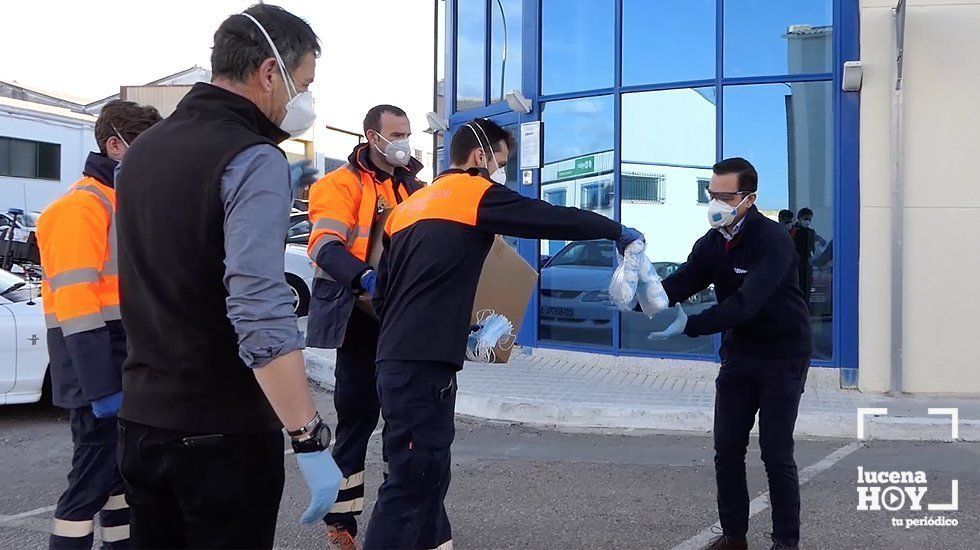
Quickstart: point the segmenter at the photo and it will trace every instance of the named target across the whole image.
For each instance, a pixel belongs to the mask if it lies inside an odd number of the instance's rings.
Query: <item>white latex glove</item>
[[[662,331],[650,333],[647,338],[648,340],[659,341],[665,340],[671,337],[683,334],[686,327],[688,317],[679,303],[675,307],[677,311],[677,315],[674,321]]]

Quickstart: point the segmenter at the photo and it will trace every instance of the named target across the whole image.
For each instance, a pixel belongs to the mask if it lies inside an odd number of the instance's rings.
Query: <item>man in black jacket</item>
[[[386,222],[386,247],[379,266],[374,302],[380,314],[380,334],[377,355],[378,392],[387,430],[384,441],[391,472],[381,487],[365,539],[365,550],[424,548],[446,550],[453,548],[451,527],[444,503],[451,478],[451,446],[455,436],[454,415],[457,388],[456,373],[463,368],[473,305],[481,271],[496,234],[525,238],[568,240],[609,239],[621,250],[642,236],[639,232],[593,212],[556,206],[520,195],[504,186],[509,153],[517,146],[511,134],[489,119],[476,119],[457,128],[450,145],[451,168],[396,207]]]
[[[704,548],[712,550],[745,549],[748,526],[749,498],[746,484],[745,457],[751,427],[758,412],[762,457],[768,474],[773,525],[773,549],[794,549],[798,545],[800,504],[798,473],[794,457],[793,432],[812,351],[811,336],[807,306],[800,289],[797,268],[798,257],[789,234],[782,225],[763,216],[754,205],[758,186],[757,172],[746,159],[734,158],[716,163],[708,190],[710,196],[709,219],[712,229],[697,241],[686,263],[662,283],[672,305],[679,304],[714,283],[719,304],[687,318],[678,305],[678,318],[665,331],[651,335],[655,340],[683,333],[692,337],[722,332],[721,367],[716,382],[714,427],[715,461],[719,514],[723,533]]]

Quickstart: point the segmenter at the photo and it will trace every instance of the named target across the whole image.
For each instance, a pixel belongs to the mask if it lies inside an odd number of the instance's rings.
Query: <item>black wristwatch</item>
[[[296,437],[291,437],[291,443],[294,453],[298,454],[322,451],[328,448],[331,438],[331,430],[321,419],[315,426],[304,435]]]

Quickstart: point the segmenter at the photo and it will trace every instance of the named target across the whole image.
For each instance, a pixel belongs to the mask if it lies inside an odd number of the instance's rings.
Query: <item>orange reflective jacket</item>
[[[378,182],[373,171],[364,166],[361,158],[367,154],[366,144],[358,146],[352,154],[348,163],[324,176],[311,187],[309,197],[309,215],[312,228],[308,244],[308,256],[315,262],[322,247],[331,242],[338,241],[355,257],[364,262],[368,261],[371,231],[374,223],[385,210],[393,208],[407,198],[411,191],[402,186],[397,186],[397,192],[392,177]],[[317,277],[324,278],[325,274],[318,268]]]
[[[65,336],[104,327],[106,322],[120,319],[115,229],[115,190],[87,176],[72,185],[68,193],[51,204],[40,217],[36,231],[44,274],[42,285],[43,306],[47,328],[60,328]]]

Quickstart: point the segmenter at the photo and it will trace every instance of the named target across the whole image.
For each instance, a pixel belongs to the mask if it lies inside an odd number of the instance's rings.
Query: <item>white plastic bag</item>
[[[650,318],[658,313],[667,309],[669,305],[669,300],[662,285],[662,281],[649,258],[644,254],[641,258],[639,276],[640,283],[636,297],[642,311]]]
[[[651,318],[658,313],[667,309],[669,300],[662,286],[661,279],[654,268],[652,263],[645,253],[645,241],[635,241],[628,246],[624,256],[618,257],[619,264],[612,277],[609,288],[609,294],[611,303],[622,311],[634,311],[638,303],[643,313]]]
[[[611,279],[608,291],[611,303],[622,311],[631,311],[635,308],[637,287],[639,283],[640,259],[645,248],[645,243],[639,240],[633,242],[626,248],[624,257],[617,254],[618,265]]]

